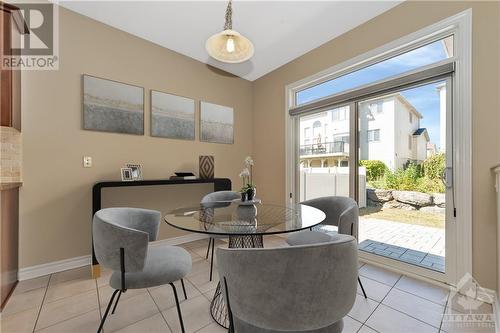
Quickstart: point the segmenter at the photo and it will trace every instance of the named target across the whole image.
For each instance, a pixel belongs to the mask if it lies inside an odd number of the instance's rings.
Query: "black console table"
[[[205,179],[183,180],[174,179],[154,180],[126,181],[103,181],[95,184],[92,189],[92,217],[97,211],[101,209],[101,189],[104,188],[123,187],[146,186],[172,185],[191,184],[201,184],[212,183],[214,186],[214,191],[231,190],[232,187],[231,180],[227,178],[215,178],[211,179]],[[92,246],[92,275],[95,279],[100,276],[100,269],[99,264],[95,256],[93,245]]]

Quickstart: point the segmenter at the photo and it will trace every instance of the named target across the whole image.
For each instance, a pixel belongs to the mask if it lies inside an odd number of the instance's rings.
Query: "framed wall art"
[[[195,140],[195,101],[189,98],[151,90],[151,136],[176,139]]]
[[[234,112],[233,108],[201,101],[200,106],[200,141],[216,143],[233,144],[234,142]]]
[[[87,75],[83,75],[83,129],[88,130],[143,135],[144,133],[144,88]]]

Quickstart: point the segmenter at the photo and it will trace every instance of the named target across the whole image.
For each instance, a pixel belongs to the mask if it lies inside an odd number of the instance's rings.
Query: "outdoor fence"
[[[304,168],[300,170],[300,201],[302,201],[325,196],[349,196],[349,167],[331,167],[329,168]],[[359,167],[359,194],[360,192],[359,205],[360,208],[366,207],[366,169],[363,167]]]

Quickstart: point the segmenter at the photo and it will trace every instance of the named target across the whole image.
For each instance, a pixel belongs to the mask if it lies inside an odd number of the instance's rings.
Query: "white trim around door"
[[[285,116],[286,194],[286,202],[292,204],[295,199],[291,196],[296,193],[296,173],[297,157],[296,144],[299,140],[296,136],[297,119],[289,115],[289,110],[295,106],[295,94],[299,91],[400,54],[448,35],[453,34],[455,47],[453,59],[456,64],[453,83],[453,141],[454,153],[453,157],[456,217],[456,253],[455,274],[447,283],[454,285],[467,273],[472,274],[472,144],[471,140],[472,132],[472,89],[471,85],[472,77],[471,69],[472,57],[472,9],[460,13],[373,50],[311,76],[285,86],[286,105]],[[395,263],[400,270],[414,273],[413,268],[407,265]],[[428,278],[439,279],[433,272],[425,273],[421,274]],[[374,259],[367,255],[366,260]]]

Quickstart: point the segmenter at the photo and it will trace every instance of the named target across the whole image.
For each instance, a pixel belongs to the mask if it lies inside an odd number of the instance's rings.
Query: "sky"
[[[436,42],[426,45],[406,53],[359,70],[304,90],[297,93],[297,104],[300,105],[319,98],[334,94],[395,75],[427,65],[447,58],[443,42],[437,40]],[[439,130],[440,125],[439,112],[439,96],[435,87],[440,83],[434,83],[428,85],[403,91],[400,93],[424,116],[419,126],[427,128],[430,138],[430,142],[435,144],[439,149],[440,145]]]

